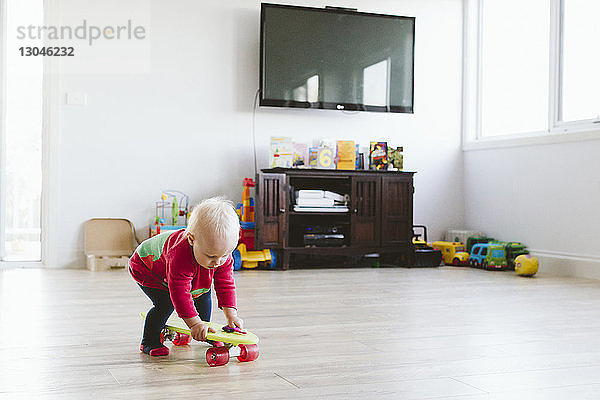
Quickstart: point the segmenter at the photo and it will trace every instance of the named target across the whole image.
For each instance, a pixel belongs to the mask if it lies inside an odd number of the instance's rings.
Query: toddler
[[[239,220],[232,203],[220,197],[215,197],[203,201],[192,209],[188,222],[188,227],[174,232],[165,232],[150,238],[140,244],[129,261],[129,272],[145,294],[149,297],[153,304],[146,317],[140,350],[152,356],[169,355],[169,349],[160,342],[160,333],[174,309],[191,330],[191,335],[195,340],[204,341],[209,331],[214,331],[205,322],[210,321],[211,311],[211,287],[213,280],[219,307],[224,311],[228,326],[242,328],[243,321],[237,316],[235,286],[233,276],[233,260],[231,255],[238,243],[240,228]]]

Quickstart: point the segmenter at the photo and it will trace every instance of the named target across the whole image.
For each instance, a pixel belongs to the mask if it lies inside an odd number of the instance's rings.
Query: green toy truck
[[[498,244],[503,246],[506,254],[507,264],[507,268],[511,270],[515,270],[515,259],[520,255],[530,254],[525,245],[519,242],[505,242],[493,240],[488,243]]]

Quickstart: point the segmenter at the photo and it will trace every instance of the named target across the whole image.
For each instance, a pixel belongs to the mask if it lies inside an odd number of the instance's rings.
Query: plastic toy
[[[250,187],[255,187],[255,181],[249,178],[244,178],[243,182],[242,203],[241,222],[254,222],[254,204],[253,200],[250,196]]]
[[[504,242],[492,240],[488,243],[498,244],[503,246],[506,253],[507,265],[508,269],[515,269],[515,258],[520,255],[529,254],[529,252],[524,244],[517,242]]]
[[[255,233],[254,210],[254,199],[250,195],[250,187],[255,187],[255,182],[249,178],[244,178],[243,182],[242,203],[237,203],[237,212],[240,219],[241,230],[240,239],[240,243],[245,243],[247,250],[254,250],[255,242]]]
[[[469,259],[469,254],[465,252],[463,243],[458,242],[436,241],[432,243],[433,248],[441,251],[443,260],[446,265],[455,265],[453,266],[466,265]]]
[[[401,171],[403,170],[403,147],[398,147],[394,149],[390,147],[388,149],[388,160],[394,170]]]
[[[524,254],[516,257],[515,260],[515,270],[519,276],[530,277],[534,275],[538,272],[538,262],[537,258],[532,256],[528,254]]]
[[[259,338],[251,332],[247,331],[243,334],[236,332],[227,333],[223,329],[224,325],[210,322],[204,322],[213,328],[215,332],[209,332],[207,336],[207,340],[214,345],[206,351],[206,359],[209,366],[221,366],[227,364],[232,356],[237,357],[240,362],[246,362],[255,360],[259,355],[259,351],[258,346]],[[174,345],[179,346],[188,344],[191,339],[191,332],[183,320],[172,315],[168,320],[161,334],[161,340],[170,339]],[[140,315],[144,319],[146,315],[143,311]]]
[[[263,267],[274,268],[276,264],[276,256],[274,251],[268,249],[262,250],[255,250],[254,200],[250,195],[250,188],[255,186],[255,181],[249,178],[244,178],[242,186],[243,187],[242,196],[242,203],[238,203],[237,207],[237,212],[240,219],[240,239],[237,249],[233,252],[234,264],[234,270],[238,270],[242,268],[252,268]]]
[[[415,251],[415,258],[414,267],[439,267],[442,261],[442,254],[440,250],[433,249],[427,242],[427,230],[425,225],[413,225],[413,238],[412,240]],[[415,233],[415,229],[420,229],[422,233]],[[420,239],[422,235],[424,239]]]
[[[479,236],[475,237],[472,236],[467,239],[466,244],[466,252],[471,253],[472,249],[473,246],[478,243],[490,243],[488,242],[496,240],[490,237]]]
[[[187,227],[187,220],[189,216],[189,196],[179,191],[173,190],[163,191],[161,195],[161,200],[155,202],[155,211],[154,224],[150,226],[150,232],[149,234],[151,237],[161,233],[161,231],[169,230],[172,231]]]
[[[275,268],[276,262],[276,255],[274,251],[268,249],[257,251],[247,251],[245,243],[240,243],[237,248],[232,254],[234,262],[234,270],[238,270],[242,268],[253,268],[262,267]]]
[[[469,265],[480,268],[498,270],[507,269],[508,265],[506,258],[506,253],[503,245],[491,243],[478,243],[473,246],[472,251],[469,257]]]

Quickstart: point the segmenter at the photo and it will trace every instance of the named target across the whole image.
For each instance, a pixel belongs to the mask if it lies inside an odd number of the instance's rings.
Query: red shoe
[[[165,356],[169,355],[170,350],[166,346],[162,346],[157,348],[151,349],[147,347],[147,345],[145,349],[143,345],[140,345],[140,351],[151,356]]]

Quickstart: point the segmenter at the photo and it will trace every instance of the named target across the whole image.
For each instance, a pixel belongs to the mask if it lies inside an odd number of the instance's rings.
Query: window
[[[43,0],[0,0],[2,6],[0,16],[0,26],[6,27],[0,39],[2,54],[0,70],[4,72],[0,80],[1,98],[0,140],[2,145],[0,176],[0,261],[41,261],[41,219],[42,151],[43,57],[20,57],[19,47],[33,45],[29,42],[25,43],[17,38],[17,26],[34,24],[43,26]]]
[[[561,87],[562,91],[560,117],[560,121],[572,121],[593,119],[598,120],[600,115],[600,80],[598,73],[600,69],[600,53],[596,50],[600,39],[600,26],[596,20],[600,14],[600,2],[596,0],[564,0],[562,18],[562,66]]]
[[[481,136],[501,135],[522,132],[546,130],[548,121],[549,21],[549,6],[547,0],[486,0],[482,3],[481,112]]]
[[[600,11],[600,2],[596,0],[466,0],[465,26],[464,111],[465,148],[497,142],[545,136],[548,141],[559,134],[591,131],[587,136],[596,138],[600,133],[600,89],[600,53],[594,50],[600,37],[600,26],[595,20]]]

